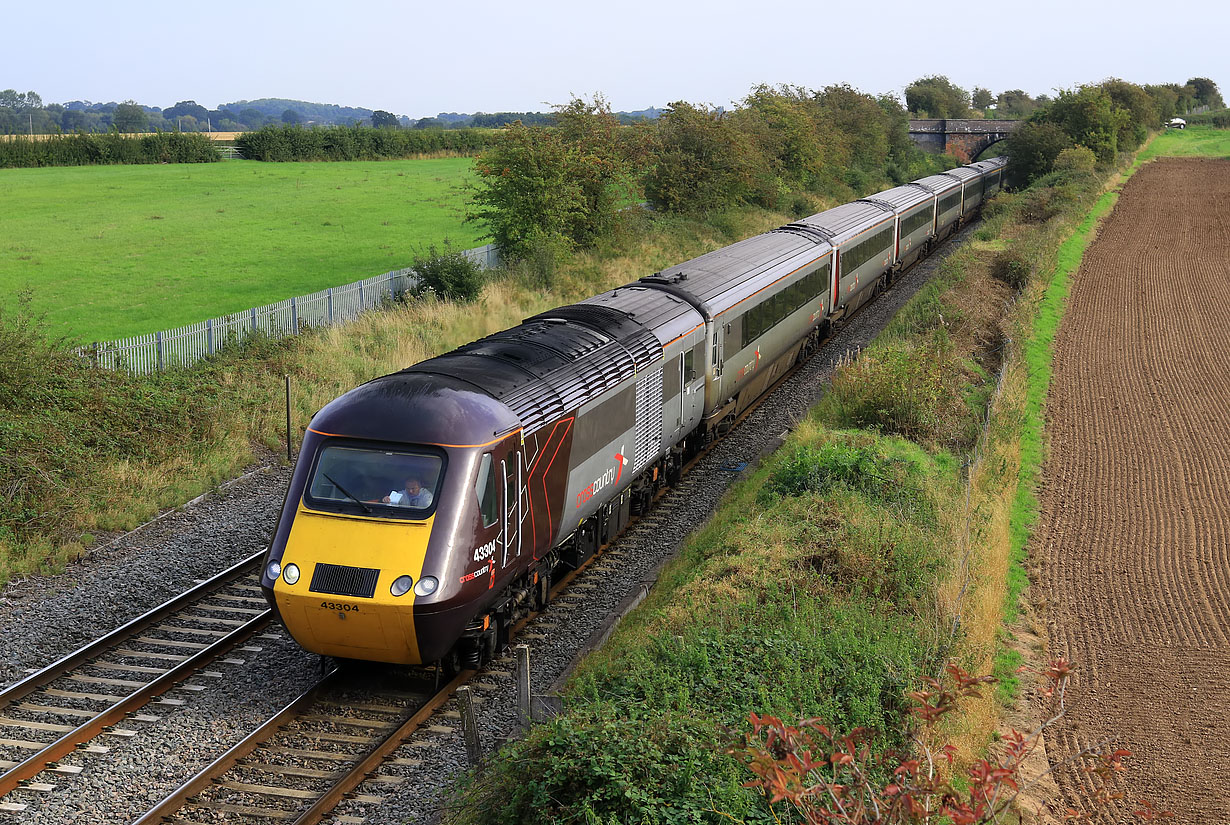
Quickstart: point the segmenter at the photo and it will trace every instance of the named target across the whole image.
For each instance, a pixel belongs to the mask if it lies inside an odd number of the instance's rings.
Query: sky
[[[387,0],[247,0],[241,3],[212,3],[60,0],[56,3],[18,2],[6,9],[0,45],[0,87],[40,93],[45,103],[134,101],[164,109],[189,98],[208,107],[267,96],[384,110],[416,118],[446,112],[542,111],[575,97],[602,93],[616,110],[632,111],[679,101],[731,106],[757,84],[790,84],[814,89],[845,82],[864,92],[902,95],[904,87],[921,76],[941,73],[963,88],[1021,89],[1035,95],[1115,76],[1138,83],[1184,82],[1194,76],[1211,77],[1230,100],[1230,49],[1224,48],[1230,2],[1106,0],[1030,0],[1007,3],[842,2],[782,3],[625,0],[622,4],[523,0],[445,0],[428,4]]]

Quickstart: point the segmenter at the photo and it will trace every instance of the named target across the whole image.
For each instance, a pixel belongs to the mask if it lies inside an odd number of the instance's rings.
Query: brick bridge
[[[948,153],[967,163],[972,162],[988,147],[1006,138],[1025,121],[1017,120],[956,119],[909,120],[909,136],[922,150],[934,153]]]

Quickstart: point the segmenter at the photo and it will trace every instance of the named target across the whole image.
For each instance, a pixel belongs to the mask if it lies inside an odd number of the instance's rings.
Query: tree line
[[[1197,107],[1223,108],[1224,103],[1216,83],[1205,78],[1195,78],[1183,86],[1175,84],[1141,85],[1118,79],[1112,79],[1059,91],[1055,99],[1033,113],[1007,140],[1010,178],[1019,184],[1029,183],[1052,172],[1092,168],[1096,164],[1111,164],[1120,153],[1132,151],[1142,145],[1151,130],[1157,130],[1173,117]]]
[[[45,104],[37,91],[0,90],[0,134],[44,134],[117,131],[122,133],[222,131],[227,132],[250,131],[273,125],[360,126],[389,129],[454,130],[499,128],[518,121],[530,125],[549,125],[554,119],[554,112],[441,113],[436,116],[414,119],[387,111],[275,98],[238,101],[210,109],[191,100],[180,101],[164,109],[140,104],[133,100],[104,103],[77,101]],[[616,115],[625,124],[655,118],[660,110],[651,108],[634,112],[621,112]]]
[[[1026,119],[1049,106],[1054,100],[1045,94],[1034,97],[1019,89],[1004,91],[996,95],[987,89],[978,87],[969,92],[951,82],[946,76],[932,75],[916,80],[905,88],[906,109],[916,118],[981,118]],[[1216,83],[1206,77],[1188,79],[1186,84],[1145,85],[1141,87],[1158,102],[1163,120],[1201,108],[1223,109],[1224,103]]]
[[[497,245],[510,258],[535,259],[594,245],[613,232],[629,214],[625,207],[644,201],[657,212],[689,213],[744,205],[764,207],[802,215],[815,211],[817,202],[850,200],[882,186],[904,182],[953,164],[951,159],[925,155],[908,138],[908,114],[895,97],[869,95],[842,84],[814,91],[800,86],[757,86],[732,110],[681,101],[670,104],[657,118],[624,127],[602,96],[557,107],[553,127],[515,123],[495,134],[492,145],[478,154],[470,219],[484,221]]]

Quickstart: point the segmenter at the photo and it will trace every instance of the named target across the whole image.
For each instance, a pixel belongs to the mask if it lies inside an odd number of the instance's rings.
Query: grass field
[[[45,313],[51,332],[82,342],[105,340],[169,328],[341,284],[408,265],[415,251],[448,238],[458,249],[481,245],[481,226],[462,223],[463,183],[469,179],[471,159],[448,158],[374,162],[266,164],[248,160],[211,164],[13,169],[0,171],[0,300],[10,302],[17,293],[29,289],[34,310]]]
[[[1141,163],[1162,156],[1187,156],[1230,157],[1230,130],[1225,130],[1193,126],[1183,130],[1168,130],[1160,134],[1139,154],[1137,162]]]

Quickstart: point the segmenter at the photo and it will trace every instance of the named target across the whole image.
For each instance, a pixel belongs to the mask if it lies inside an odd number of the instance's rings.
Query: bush
[[[466,303],[474,301],[479,297],[486,279],[479,265],[460,251],[455,250],[446,242],[443,252],[431,244],[425,253],[416,255],[412,268],[419,280],[413,294],[420,296],[431,293],[443,299]]]
[[[1037,262],[1036,257],[1028,245],[1014,244],[1009,248],[997,254],[992,265],[992,276],[1011,287],[1018,292],[1022,291],[1036,271]]]
[[[245,158],[272,162],[370,160],[405,158],[435,152],[455,152],[459,154],[473,154],[491,143],[494,134],[488,130],[468,129],[445,130],[441,129],[405,130],[358,126],[346,127],[307,127],[283,124],[266,126],[240,135],[236,143]]]
[[[1056,156],[1053,166],[1056,172],[1075,174],[1087,174],[1093,172],[1098,161],[1092,150],[1078,145],[1063,150]]]
[[[833,378],[830,399],[825,402],[836,426],[851,429],[871,429],[883,433],[899,435],[921,443],[958,447],[968,443],[978,427],[963,399],[962,388],[965,382],[965,369],[955,354],[944,327],[933,330],[931,337],[920,342],[896,340],[879,343],[863,351],[858,359],[839,368]]]
[[[39,139],[18,136],[0,143],[0,168],[67,166],[106,164],[194,163],[219,161],[221,156],[215,143],[206,134],[165,132],[138,137],[113,133],[57,135]]]

